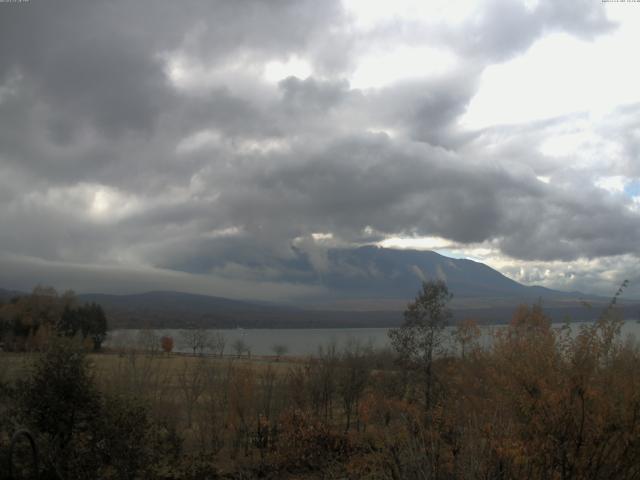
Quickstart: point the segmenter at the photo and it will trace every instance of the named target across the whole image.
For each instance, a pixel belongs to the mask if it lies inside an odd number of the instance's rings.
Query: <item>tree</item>
[[[337,350],[337,345],[335,341],[331,341],[326,347],[319,346],[317,357],[311,359],[305,369],[308,382],[309,396],[315,415],[318,417],[322,416],[325,422],[332,418],[334,412],[333,403],[337,388],[338,378],[337,372],[340,359]]]
[[[238,358],[242,356],[242,354],[248,351],[248,347],[246,343],[241,339],[240,338],[233,342],[233,347],[235,351]]]
[[[67,338],[56,337],[51,341],[46,351],[36,359],[31,370],[24,379],[18,381],[15,388],[16,408],[16,418],[34,434],[40,452],[44,470],[38,478],[63,478],[69,480],[77,480],[89,478],[116,478],[121,479],[150,478],[152,466],[161,460],[165,454],[160,433],[150,416],[148,405],[127,396],[113,396],[101,392],[96,383],[84,351],[78,348],[77,342]]]
[[[457,343],[460,345],[462,358],[464,359],[467,352],[468,348],[477,348],[478,339],[482,335],[477,323],[474,319],[465,319],[457,325],[453,335]]]
[[[82,339],[90,338],[94,351],[99,350],[106,337],[107,331],[107,321],[106,316],[101,306],[92,302],[92,303],[76,307],[69,303],[66,303],[58,321],[56,325],[59,334],[69,337],[74,337],[80,332]]]
[[[194,358],[182,358],[182,364],[178,371],[177,377],[177,383],[183,400],[186,413],[187,429],[192,427],[193,414],[200,398],[204,393],[206,389],[206,373],[207,367],[206,358]]]
[[[41,349],[50,341],[54,334],[71,338],[77,337],[81,343],[86,342],[94,350],[99,350],[106,337],[107,331],[107,320],[102,307],[94,303],[79,305],[73,291],[67,291],[60,296],[54,288],[37,286],[31,294],[12,298],[8,304],[0,306],[0,335],[10,349],[36,348]]]
[[[281,356],[285,355],[288,351],[288,347],[286,345],[282,344],[276,344],[272,346],[272,350],[276,356],[278,358],[275,360],[279,361]]]
[[[226,340],[224,336],[221,332],[217,331],[212,334],[209,344],[209,347],[215,355],[223,357],[226,344]]]
[[[369,355],[372,353],[372,346],[362,346],[356,339],[350,339],[346,346],[341,359],[341,367],[338,372],[338,390],[342,399],[346,422],[345,430],[349,430],[352,422],[353,415],[358,412],[359,408],[360,400],[367,386],[369,380],[371,367]],[[357,429],[359,429],[360,420],[357,417]]]
[[[192,355],[203,354],[205,348],[209,346],[210,342],[209,334],[206,330],[199,328],[190,328],[182,331],[181,335],[183,343],[194,353]]]
[[[93,415],[97,394],[85,355],[71,340],[59,339],[36,361],[29,379],[19,382],[18,389],[22,406],[30,424],[42,433],[55,437],[62,448],[66,446],[79,423]]]
[[[170,336],[163,336],[160,341],[162,350],[166,353],[168,354],[172,352],[174,345],[174,341],[172,337]]]
[[[90,338],[93,343],[94,352],[100,350],[102,344],[106,338],[107,332],[107,321],[106,316],[101,306],[95,303],[91,303],[84,306],[85,322],[82,328],[84,336]]]
[[[138,332],[136,340],[137,347],[142,351],[150,354],[155,355],[158,351],[158,347],[161,346],[159,340],[158,336],[154,329],[148,328],[143,328]]]
[[[389,336],[393,347],[399,355],[401,362],[411,369],[421,372],[423,379],[425,408],[426,412],[431,409],[433,398],[433,363],[434,355],[441,347],[444,336],[444,329],[451,317],[451,313],[447,306],[452,297],[445,283],[440,280],[423,282],[421,290],[413,302],[408,305],[404,313],[404,323],[400,328],[389,330]]]
[[[78,348],[76,343],[69,339],[57,339],[44,354],[37,359],[29,376],[17,384],[17,393],[19,418],[34,432],[39,434],[38,443],[44,445],[49,454],[45,456],[46,468],[50,473],[57,472],[60,478],[78,478],[72,475],[74,454],[82,458],[83,468],[88,467],[87,463],[93,463],[94,456],[87,454],[88,444],[85,440],[85,433],[91,430],[90,426],[93,420],[99,417],[99,396],[83,351]]]

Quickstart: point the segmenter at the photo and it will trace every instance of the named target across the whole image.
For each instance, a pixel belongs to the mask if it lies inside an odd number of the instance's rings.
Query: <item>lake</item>
[[[247,345],[253,355],[274,355],[273,346],[282,344],[287,350],[287,354],[300,356],[315,354],[319,348],[335,343],[339,351],[349,342],[356,341],[377,349],[389,347],[388,328],[327,328],[325,329],[223,329],[206,331],[212,335],[218,332],[223,335],[226,343],[225,353],[234,353],[233,346],[234,342],[241,340]],[[153,343],[159,346],[159,338],[166,335],[172,337],[175,343],[174,352],[191,352],[184,334],[185,330],[177,329],[159,329],[151,331],[128,329],[110,331],[105,346],[112,348],[138,348],[143,344]],[[624,323],[621,333],[622,338],[633,337],[640,338],[640,324],[635,320],[629,320]],[[489,345],[494,331],[504,327],[504,325],[481,326],[482,335],[480,341],[483,346]],[[576,331],[582,323],[572,323],[572,330]],[[447,327],[448,336],[453,332],[453,327]],[[558,323],[553,326],[559,328],[564,324]],[[453,349],[453,342],[449,343]]]

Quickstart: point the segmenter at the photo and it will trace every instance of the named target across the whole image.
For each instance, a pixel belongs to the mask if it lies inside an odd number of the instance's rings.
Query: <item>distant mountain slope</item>
[[[295,268],[298,281],[323,286],[327,294],[301,303],[299,308],[175,292],[154,292],[122,296],[97,294],[80,296],[83,301],[96,301],[105,307],[115,326],[165,326],[170,327],[196,325],[227,328],[239,327],[331,327],[392,326],[401,323],[403,309],[415,296],[423,279],[444,279],[454,295],[452,306],[456,318],[474,317],[482,321],[498,323],[508,321],[517,305],[542,300],[547,311],[559,320],[568,317],[577,320],[590,319],[597,315],[606,299],[556,291],[540,287],[526,287],[510,279],[484,264],[464,259],[452,259],[430,251],[398,250],[368,246],[355,249],[329,249],[322,269],[314,268],[309,259],[300,251]],[[590,311],[581,304],[580,299],[588,299],[596,307]],[[284,280],[294,281],[293,277]]]
[[[95,301],[103,306],[108,316],[111,328],[176,328],[193,327],[216,328],[294,328],[391,327],[399,325],[402,320],[402,314],[407,302],[398,302],[393,309],[373,310],[305,309],[238,301],[215,297],[175,292],[150,292],[145,294],[123,295],[110,295],[100,294],[80,295],[79,300],[86,302]],[[494,301],[486,304],[453,305],[454,322],[466,318],[474,318],[482,323],[503,323],[509,321],[518,303],[506,301],[501,303]],[[587,309],[579,301],[545,302],[545,312],[556,321],[572,320],[577,321],[592,320],[597,317],[604,307],[604,302],[593,303],[593,309]],[[627,312],[638,312],[638,305],[629,304],[624,307]]]
[[[443,279],[456,299],[462,300],[477,299],[509,299],[521,301],[536,299],[540,297],[551,300],[566,298],[587,297],[577,292],[569,293],[551,290],[543,287],[522,285],[484,264],[466,259],[453,259],[431,251],[403,250],[390,249],[373,246],[367,246],[354,249],[335,249],[328,252],[326,272],[320,275],[319,281],[338,299],[352,298],[391,299],[400,299],[407,300],[414,297],[423,279]]]
[[[171,291],[153,291],[139,294],[120,295],[100,294],[82,294],[78,296],[83,302],[95,302],[104,306],[135,310],[143,308],[165,309],[178,313],[182,310],[191,314],[206,314],[215,311],[237,312],[258,311],[264,308],[256,303],[235,300],[219,297]]]
[[[16,296],[22,295],[24,293],[13,290],[7,290],[0,288],[0,301],[7,301]]]
[[[240,326],[257,326],[264,323],[277,324],[280,318],[286,317],[294,310],[288,307],[241,301],[218,297],[171,291],[155,291],[146,293],[125,295],[95,294],[82,294],[77,297],[83,302],[95,302],[103,306],[116,325],[126,325],[135,324],[142,326],[147,324],[157,326],[186,326],[217,325],[229,328]]]
[[[131,295],[83,294],[78,297],[83,302],[97,302],[105,308],[112,328],[152,326],[156,328],[194,326],[224,328],[333,327],[394,326],[401,322],[403,309],[415,296],[423,279],[444,279],[454,296],[451,306],[457,319],[472,317],[484,322],[497,323],[508,321],[518,304],[542,301],[545,309],[555,320],[588,320],[597,316],[609,299],[584,295],[577,292],[566,293],[539,287],[527,287],[510,279],[484,264],[464,259],[452,259],[430,251],[398,250],[367,246],[355,249],[334,249],[328,251],[321,268],[313,267],[311,260],[300,251],[291,277],[284,276],[283,281],[320,285],[327,294],[307,300],[296,307],[169,291],[158,291]],[[18,292],[0,290],[0,299],[15,296]],[[628,302],[627,309],[631,312],[638,312],[637,302]],[[591,310],[584,307],[581,300],[586,300],[594,306]]]

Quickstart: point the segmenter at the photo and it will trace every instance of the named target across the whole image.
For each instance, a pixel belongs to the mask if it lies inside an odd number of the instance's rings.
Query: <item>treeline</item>
[[[54,288],[38,286],[28,295],[15,296],[4,303],[0,301],[0,344],[4,350],[13,351],[39,350],[45,348],[53,336],[75,337],[88,349],[99,350],[106,337],[107,329],[107,318],[101,306],[95,303],[81,304],[72,291],[67,291],[60,295]]]
[[[613,302],[596,323],[555,329],[540,305],[518,307],[509,325],[496,331],[489,347],[482,347],[476,322],[466,320],[455,329],[459,350],[455,355],[443,350],[444,328],[450,317],[446,284],[426,283],[407,309],[403,326],[391,332],[393,351],[380,352],[354,341],[341,351],[331,345],[304,361],[255,362],[199,356],[184,357],[163,353],[82,356],[68,346],[55,345],[42,355],[23,382],[4,381],[0,403],[3,433],[16,429],[15,420],[36,432],[38,444],[47,452],[42,469],[54,478],[129,478],[170,479],[236,478],[309,479],[636,479],[640,473],[640,355],[637,342],[619,337],[622,321]],[[63,383],[73,395],[60,396]],[[6,443],[0,443],[0,452],[6,451]]]

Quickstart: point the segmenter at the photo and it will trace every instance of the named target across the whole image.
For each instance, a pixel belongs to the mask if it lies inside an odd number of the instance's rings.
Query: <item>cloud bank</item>
[[[268,298],[313,294],[315,286],[279,283],[304,251],[315,269],[327,269],[321,251],[327,247],[381,242],[391,238],[441,238],[446,250],[482,259],[520,282],[608,293],[624,278],[636,279],[640,238],[640,96],[597,110],[566,111],[520,122],[469,126],[468,117],[488,119],[477,100],[489,94],[492,69],[525,63],[537,46],[552,41],[595,47],[630,29],[602,4],[586,0],[568,4],[495,0],[461,5],[455,19],[447,7],[419,7],[423,2],[400,2],[398,11],[386,11],[385,2],[293,1],[123,1],[97,2],[32,0],[25,4],[0,4],[0,262],[7,288],[36,276],[40,264],[47,282],[77,288],[123,291],[165,287],[220,295]],[[538,83],[547,76],[561,78],[564,71],[544,70],[509,88],[525,97],[546,98]],[[488,104],[500,108],[499,95]]]

